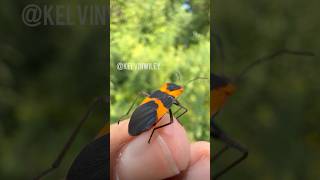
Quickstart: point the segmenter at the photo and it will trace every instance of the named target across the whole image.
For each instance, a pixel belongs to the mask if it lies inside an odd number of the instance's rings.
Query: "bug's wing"
[[[109,142],[109,134],[100,137],[96,139],[92,142],[83,148],[83,149],[76,158],[73,163],[69,171],[66,179],[69,180],[105,180],[109,178],[109,154],[107,148],[108,150]]]
[[[153,101],[149,101],[151,102],[148,102],[139,106],[133,113],[130,119],[128,130],[130,135],[135,136],[140,134],[143,132],[148,130],[156,123],[157,119],[157,111],[158,105]]]

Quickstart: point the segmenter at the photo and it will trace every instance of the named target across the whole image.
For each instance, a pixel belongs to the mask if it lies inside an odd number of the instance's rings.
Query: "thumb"
[[[184,129],[175,119],[174,122],[171,124],[155,131],[150,143],[147,142],[151,134],[152,129],[139,135],[134,138],[127,138],[127,142],[120,147],[115,158],[115,165],[113,174],[116,179],[124,179],[129,180],[142,179],[164,179],[178,174],[187,168],[190,157],[190,146]],[[157,125],[158,126],[169,122],[169,116],[166,115]],[[126,136],[129,136],[126,127]],[[127,128],[128,122],[124,122]],[[112,144],[112,137],[111,140],[111,145]],[[120,130],[125,130],[121,128]]]

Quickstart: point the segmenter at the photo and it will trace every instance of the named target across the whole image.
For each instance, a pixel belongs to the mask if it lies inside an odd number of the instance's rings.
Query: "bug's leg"
[[[57,168],[58,168],[62,161],[66,153],[67,152],[74,141],[77,135],[85,121],[88,119],[89,115],[93,112],[94,108],[99,102],[103,102],[104,98],[107,102],[109,102],[109,98],[107,97],[96,97],[89,106],[88,110],[87,111],[79,122],[78,124],[65,144],[55,160],[52,164],[51,167],[44,171],[34,178],[34,180],[39,180],[43,177]]]
[[[182,109],[183,111],[180,115],[176,116],[176,118],[179,122],[180,124],[179,117],[180,117],[189,111],[188,110],[188,109],[181,105],[178,100],[175,100],[174,104],[178,106],[180,108],[176,111],[175,111],[174,115]]]
[[[228,149],[231,148],[232,148],[242,153],[242,155],[226,167],[222,170],[216,174],[214,175],[213,179],[216,179],[224,174],[231,169],[237,165],[242,161],[247,158],[248,154],[248,150],[247,149],[243,147],[239,144],[235,142],[234,142],[230,144],[226,142],[223,142],[227,144],[227,148],[226,147],[220,151],[220,153],[215,155],[214,157],[216,157],[215,159],[223,153]]]
[[[234,140],[230,138],[223,132],[218,128],[216,128],[217,132],[216,131],[214,139],[215,138],[218,140],[222,141],[225,145],[220,151],[213,156],[213,162],[225,152],[229,149],[232,148],[240,152],[242,155],[231,163],[226,167],[213,176],[213,179],[216,179],[224,174],[231,169],[237,165],[242,161],[247,158],[248,154],[248,150],[239,143]]]
[[[178,106],[179,108],[174,112],[173,113],[173,114],[175,117],[177,113],[182,109],[183,109],[180,105],[179,107],[180,103],[176,100],[175,100],[174,104]]]
[[[170,122],[160,126],[156,127],[153,129],[148,141],[149,145],[150,143],[150,142],[155,130],[162,128],[173,123],[173,115],[171,109],[169,109],[170,121]]]
[[[180,108],[176,110],[173,114],[174,116],[183,108],[179,107]]]
[[[178,119],[183,115],[188,112],[188,109],[181,105],[179,105],[182,110],[183,108],[183,112],[176,117],[176,119]]]
[[[225,145],[223,148],[216,153],[214,155],[212,159],[214,162],[217,158],[218,160],[218,156],[219,157],[225,152],[229,149],[229,146]]]
[[[145,96],[145,97],[149,96],[149,94],[145,92],[140,92],[136,97],[135,99],[128,110],[127,113],[119,118],[118,123],[119,124],[121,120],[125,119],[123,118],[125,117],[130,114],[130,113],[134,106],[140,96]]]

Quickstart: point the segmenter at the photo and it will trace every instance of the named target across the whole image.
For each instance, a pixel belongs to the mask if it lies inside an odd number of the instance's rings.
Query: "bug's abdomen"
[[[172,105],[174,100],[171,96],[162,94],[157,91],[153,92],[149,97],[145,98],[143,102],[138,106],[132,114],[130,119],[129,124],[128,130],[130,135],[135,136],[136,136],[152,128],[168,111],[168,110]]]
[[[156,102],[152,100],[147,102],[146,102],[137,107],[133,113],[132,114],[129,122],[128,131],[130,135],[135,136],[139,135],[140,134],[145,131],[149,130],[157,121],[157,112],[158,106]]]

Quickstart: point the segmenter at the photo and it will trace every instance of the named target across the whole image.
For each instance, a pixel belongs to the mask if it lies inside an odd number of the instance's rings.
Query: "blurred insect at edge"
[[[218,152],[213,155],[212,160],[214,163],[224,153],[231,148],[241,153],[241,156],[236,159],[224,168],[213,175],[213,179],[217,179],[237,165],[242,161],[247,158],[248,154],[247,148],[242,145],[238,142],[232,138],[224,131],[219,127],[215,121],[215,118],[218,114],[224,105],[228,98],[230,96],[234,93],[237,87],[244,76],[246,74],[254,67],[262,63],[267,62],[274,59],[279,56],[286,55],[306,56],[307,57],[314,56],[314,53],[306,51],[291,50],[287,49],[283,49],[255,60],[249,64],[234,78],[230,79],[224,76],[220,76],[212,73],[210,77],[211,88],[210,99],[210,111],[211,117],[210,121],[211,129],[211,137],[216,140],[218,140],[225,144]],[[222,52],[220,53],[223,61],[224,56],[221,39],[217,34],[212,35],[218,43],[218,47],[220,47]]]
[[[109,177],[107,169],[109,169],[109,152],[106,150],[109,145],[109,123],[106,122],[104,126],[93,140],[93,141],[86,145],[77,156],[71,166],[66,177],[67,180],[86,180],[90,179],[99,180],[104,180]],[[98,97],[90,104],[87,111],[77,125],[69,138],[65,144],[55,160],[49,168],[38,175],[34,180],[39,180],[46,176],[53,171],[59,167],[65,155],[70,148],[80,130],[90,115],[94,110],[97,104],[101,104],[106,107],[109,107],[109,97]]]

